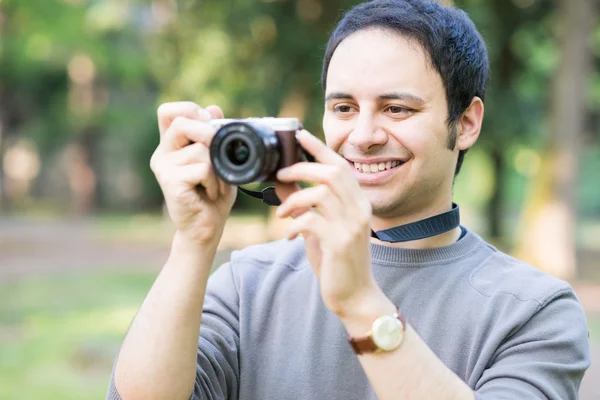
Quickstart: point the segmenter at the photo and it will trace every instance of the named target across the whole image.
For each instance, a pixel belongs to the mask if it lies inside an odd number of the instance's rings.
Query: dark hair
[[[454,149],[457,137],[457,124],[461,116],[471,103],[472,99],[476,96],[484,100],[488,79],[489,63],[485,44],[474,24],[465,12],[456,8],[446,7],[434,1],[422,0],[373,0],[355,6],[343,16],[329,39],[325,53],[322,74],[322,85],[325,92],[328,69],[331,59],[338,45],[351,34],[369,28],[381,28],[393,31],[407,38],[415,40],[424,48],[431,64],[441,77],[445,88],[448,105],[448,117],[447,122],[449,129],[448,148]],[[455,176],[460,170],[466,150],[459,153]]]

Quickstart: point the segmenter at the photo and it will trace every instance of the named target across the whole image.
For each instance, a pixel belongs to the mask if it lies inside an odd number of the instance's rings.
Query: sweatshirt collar
[[[485,243],[478,235],[465,228],[467,231],[463,238],[450,245],[442,247],[425,249],[415,249],[397,248],[382,244],[370,244],[371,255],[373,264],[377,264],[391,266],[408,266],[412,267],[427,266],[434,264],[445,264],[465,257]]]

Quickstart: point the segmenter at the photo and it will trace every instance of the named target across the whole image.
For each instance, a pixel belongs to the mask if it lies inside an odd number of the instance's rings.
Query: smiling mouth
[[[393,169],[405,163],[399,160],[395,160],[391,161],[376,163],[370,163],[370,164],[355,162],[351,162],[356,170],[366,174],[375,173],[379,172]]]

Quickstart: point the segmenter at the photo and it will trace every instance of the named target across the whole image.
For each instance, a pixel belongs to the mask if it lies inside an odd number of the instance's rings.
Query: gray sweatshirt
[[[385,293],[402,311],[407,321],[442,361],[474,390],[478,400],[577,399],[579,384],[590,363],[590,353],[585,315],[572,289],[568,284],[500,252],[469,230],[462,239],[447,247],[421,250],[396,248],[371,244],[372,263],[375,277]],[[209,280],[198,344],[197,375],[193,399],[283,400],[288,399],[377,399],[365,373],[347,341],[347,334],[338,317],[325,308],[320,296],[319,284],[306,258],[302,239],[253,246],[233,254],[230,262],[219,268]],[[107,399],[119,399],[112,376]]]

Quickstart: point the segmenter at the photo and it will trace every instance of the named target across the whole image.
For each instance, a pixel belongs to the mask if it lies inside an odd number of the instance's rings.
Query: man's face
[[[451,198],[452,184],[458,151],[447,148],[449,131],[447,123],[448,110],[444,86],[440,76],[430,65],[421,46],[394,33],[378,29],[370,29],[355,33],[344,40],[336,50],[330,62],[326,85],[326,100],[323,126],[327,145],[347,159],[372,205],[374,216],[390,217],[431,207],[445,206]]]

